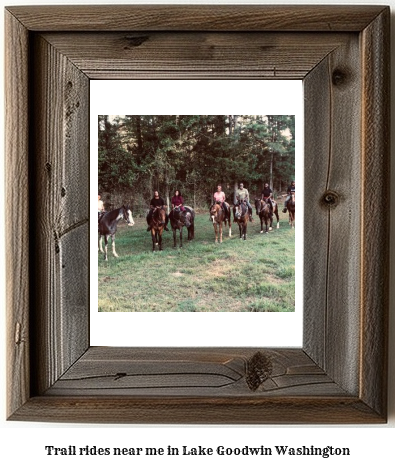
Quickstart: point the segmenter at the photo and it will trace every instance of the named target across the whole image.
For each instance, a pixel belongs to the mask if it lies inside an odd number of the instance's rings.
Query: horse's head
[[[127,206],[123,205],[123,217],[126,222],[127,222],[128,226],[133,226],[134,224],[133,215],[132,217],[132,212],[129,206]]]
[[[177,218],[179,218],[181,212],[182,212],[180,207],[174,207],[173,211],[173,215]]]
[[[261,198],[261,199],[256,198],[255,201],[255,206],[258,213],[259,214],[263,214],[266,212],[270,211],[270,207],[266,199],[265,198]]]
[[[245,200],[244,199],[240,199],[239,201],[239,205],[234,207],[236,208],[235,212],[235,217],[236,219],[240,219],[246,214],[247,210],[247,205]]]
[[[214,224],[214,220],[221,208],[220,204],[217,200],[215,203],[211,205],[210,210],[210,216]]]
[[[255,207],[258,213],[261,211],[262,205],[262,200],[259,198],[255,198]]]
[[[153,220],[159,225],[165,225],[166,221],[166,211],[164,206],[158,206],[160,207],[156,207],[153,214]]]

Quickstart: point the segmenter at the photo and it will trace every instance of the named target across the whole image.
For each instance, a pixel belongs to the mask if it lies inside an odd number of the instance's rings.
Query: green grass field
[[[196,215],[195,226],[195,240],[187,242],[187,232],[185,228],[183,233],[184,247],[173,249],[173,235],[169,224],[169,232],[164,232],[163,252],[152,252],[151,234],[145,230],[147,226],[144,218],[135,218],[135,226],[129,227],[123,222],[119,223],[116,240],[116,249],[119,257],[114,259],[109,242],[108,261],[99,252],[98,267],[98,311],[162,312],[171,311],[193,312],[206,311],[218,312],[245,311],[273,312],[294,311],[295,297],[295,231],[288,226],[288,216],[280,214],[280,229],[266,234],[260,234],[260,219],[254,214],[254,222],[248,225],[247,240],[241,242],[237,224],[232,224],[232,238],[228,238],[228,227],[224,231],[224,240],[222,244],[214,244],[214,230],[207,213]]]

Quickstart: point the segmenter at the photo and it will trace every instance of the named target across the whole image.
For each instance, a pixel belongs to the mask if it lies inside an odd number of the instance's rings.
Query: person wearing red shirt
[[[172,208],[172,209],[179,208],[180,208],[181,212],[185,210],[184,205],[183,207],[184,202],[183,198],[179,190],[176,190],[171,200]]]

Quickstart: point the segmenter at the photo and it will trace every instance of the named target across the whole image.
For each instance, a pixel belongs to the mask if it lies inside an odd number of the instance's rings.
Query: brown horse
[[[241,200],[238,205],[233,207],[234,218],[234,222],[237,222],[239,226],[240,239],[245,240],[246,240],[247,227],[249,219],[249,214],[248,207],[245,201]]]
[[[231,237],[231,224],[230,209],[228,205],[228,213],[221,207],[221,203],[215,202],[210,209],[210,217],[212,221],[215,233],[215,243],[218,243],[218,237],[220,243],[222,243],[223,225],[224,223],[226,227],[227,221],[229,225],[229,237]]]
[[[174,249],[177,245],[176,238],[176,231],[179,230],[180,234],[180,248],[182,248],[183,237],[182,234],[184,225],[187,229],[188,233],[188,241],[193,240],[194,236],[194,223],[195,213],[193,209],[188,206],[184,206],[185,210],[183,211],[179,208],[175,208],[170,212],[169,217],[170,223],[173,231],[173,235]]]
[[[162,236],[163,232],[166,222],[166,210],[164,206],[157,206],[153,211],[149,226],[151,232],[152,240],[152,251],[155,251],[155,247],[158,246],[160,252],[162,249]]]
[[[287,208],[289,213],[289,226],[290,224],[293,229],[295,226],[295,194],[294,191],[291,195],[291,199],[289,200],[287,204]]]
[[[273,225],[273,214],[277,217],[277,229],[279,229],[279,221],[278,206],[276,202],[272,201],[273,212],[271,210],[266,198],[261,199],[257,198],[255,200],[255,205],[258,216],[259,215],[261,223],[261,233],[263,233],[263,224],[264,222],[266,227],[265,232],[266,233],[273,230],[272,223]]]

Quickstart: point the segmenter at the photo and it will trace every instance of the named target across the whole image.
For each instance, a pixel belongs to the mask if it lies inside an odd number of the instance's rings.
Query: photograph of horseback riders
[[[295,115],[98,115],[98,312],[295,312]]]

